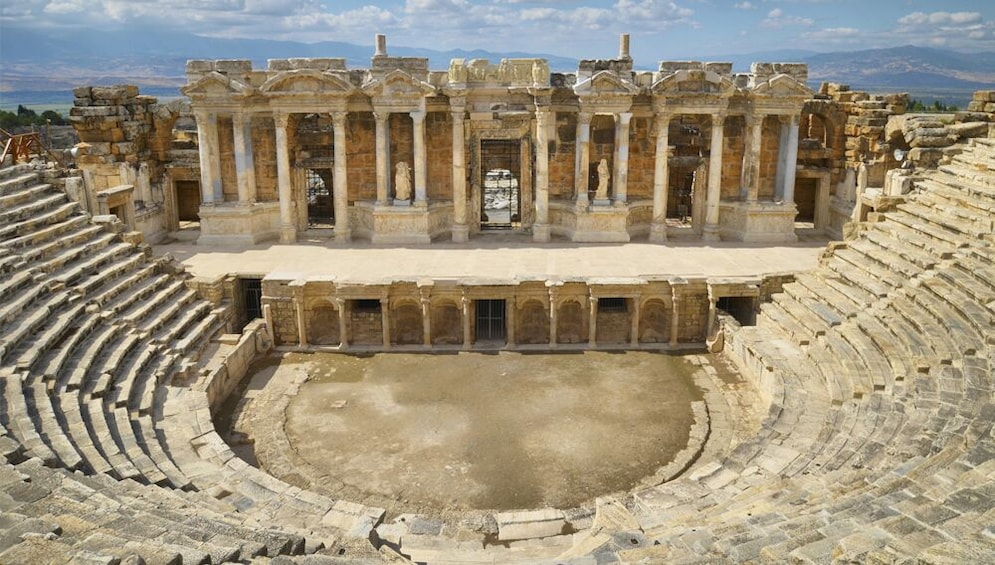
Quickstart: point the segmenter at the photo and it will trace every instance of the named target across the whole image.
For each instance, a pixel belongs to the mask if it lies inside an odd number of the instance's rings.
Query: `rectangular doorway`
[[[481,200],[481,229],[509,229],[521,226],[521,140],[482,140],[480,149],[482,189]]]
[[[176,181],[175,185],[178,221],[183,222],[199,222],[199,209],[201,201],[200,187],[200,183],[196,181]]]
[[[504,341],[506,337],[505,315],[506,301],[503,299],[484,299],[475,301],[476,309],[476,322],[475,326],[476,341],[492,341],[497,340]]]

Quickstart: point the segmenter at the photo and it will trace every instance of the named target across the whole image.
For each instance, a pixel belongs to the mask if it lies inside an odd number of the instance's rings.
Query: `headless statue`
[[[407,201],[411,199],[411,179],[410,168],[408,164],[402,161],[397,163],[395,167],[396,170],[394,186],[395,192],[395,200]]]
[[[611,176],[607,159],[602,158],[597,168],[598,174],[598,186],[595,195],[595,200],[604,200],[608,199],[608,188]]]

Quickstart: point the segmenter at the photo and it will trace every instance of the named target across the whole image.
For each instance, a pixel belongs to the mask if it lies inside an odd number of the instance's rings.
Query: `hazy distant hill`
[[[310,44],[282,41],[214,38],[152,30],[103,32],[94,34],[61,32],[65,35],[53,35],[6,26],[0,36],[0,92],[5,106],[29,91],[56,97],[81,84],[108,84],[127,82],[160,92],[172,92],[185,83],[184,66],[188,59],[205,58],[209,59],[232,58],[251,59],[256,66],[264,67],[266,59],[296,57],[344,57],[351,68],[368,66],[373,47],[333,41]],[[815,87],[822,81],[848,83],[855,89],[884,90],[906,90],[925,99],[931,93],[951,93],[947,100],[956,102],[967,99],[971,90],[995,87],[995,53],[966,54],[931,48],[906,46],[896,48],[824,53],[795,49],[693,58],[714,61],[731,61],[737,71],[747,71],[751,62],[803,62],[809,65],[810,83]],[[577,60],[548,54],[451,50],[447,51],[392,46],[391,55],[428,57],[433,69],[445,69],[454,57],[498,59],[508,57],[544,57],[554,70],[576,70]],[[655,61],[636,61],[638,68],[655,69]]]

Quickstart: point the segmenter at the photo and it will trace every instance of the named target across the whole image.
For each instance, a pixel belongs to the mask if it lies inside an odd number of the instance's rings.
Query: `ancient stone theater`
[[[448,69],[430,70],[427,59],[392,56],[378,34],[368,68],[352,68],[339,58],[188,61],[183,97],[163,103],[127,85],[77,87],[71,117],[80,140],[70,162],[29,134],[4,134],[0,197],[0,563],[172,564],[533,563],[555,564],[749,562],[983,563],[995,561],[995,126],[995,91],[977,91],[968,109],[948,114],[910,114],[906,94],[871,94],[828,82],[812,90],[805,64],[757,62],[741,73],[728,63],[665,60],[639,71],[623,34],[616,59],[581,60],[569,73],[551,70],[544,59],[452,60]]]

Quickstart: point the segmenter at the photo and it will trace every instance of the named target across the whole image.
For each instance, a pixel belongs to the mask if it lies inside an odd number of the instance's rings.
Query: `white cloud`
[[[749,1],[737,2],[733,7],[736,9],[745,10],[754,10],[758,8],[757,5]]]
[[[815,24],[814,19],[803,17],[786,15],[783,10],[779,8],[775,8],[768,13],[766,18],[760,22],[759,26],[764,28],[779,29],[787,27],[809,27]]]
[[[909,26],[915,26],[960,25],[974,23],[982,21],[982,15],[978,12],[935,12],[931,13],[915,12],[898,19],[898,24]]]

